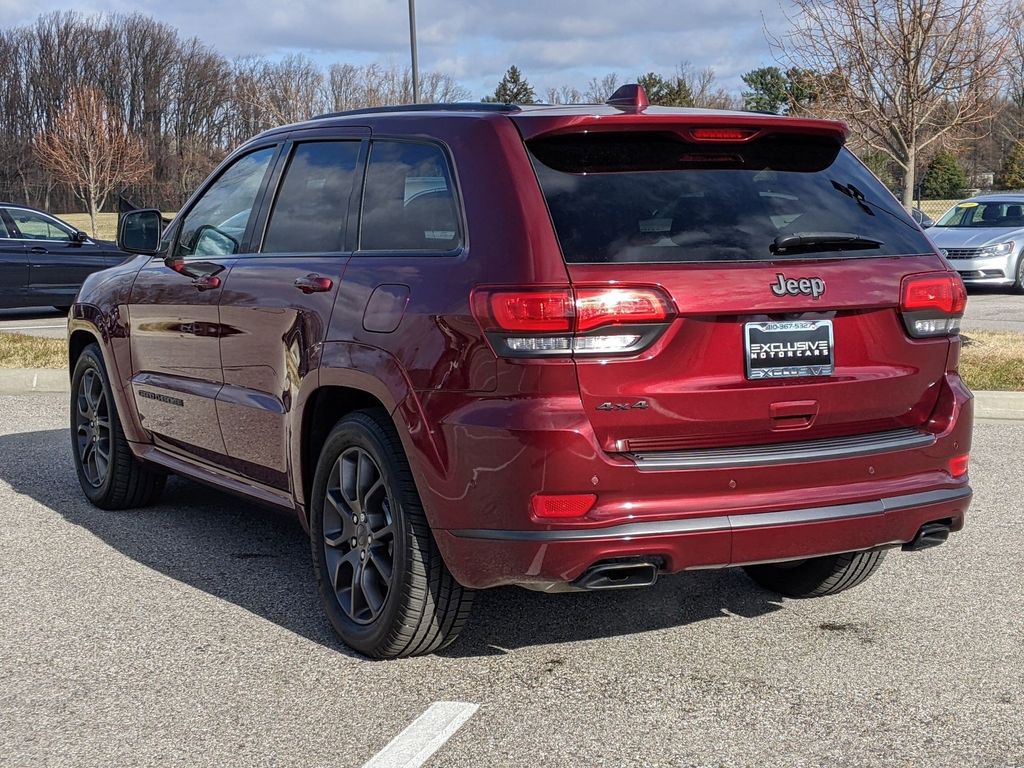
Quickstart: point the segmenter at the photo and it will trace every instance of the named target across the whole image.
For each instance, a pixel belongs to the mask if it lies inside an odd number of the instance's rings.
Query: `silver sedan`
[[[967,284],[1002,286],[1011,287],[1019,293],[1024,293],[1024,193],[1005,193],[974,197],[959,203],[944,214],[934,226],[928,229],[928,234]]]

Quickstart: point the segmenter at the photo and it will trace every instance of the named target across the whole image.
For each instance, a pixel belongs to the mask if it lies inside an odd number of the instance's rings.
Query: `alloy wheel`
[[[385,605],[392,585],[395,551],[395,531],[391,500],[380,468],[372,456],[362,448],[352,447],[342,453],[332,469],[327,485],[323,513],[323,544],[326,562],[326,575],[331,584],[342,611],[357,624],[370,624],[379,616]]]
[[[76,400],[76,444],[79,462],[86,480],[94,487],[99,488],[106,481],[110,467],[111,435],[111,423],[104,382],[98,371],[91,367],[82,376],[79,382]]]

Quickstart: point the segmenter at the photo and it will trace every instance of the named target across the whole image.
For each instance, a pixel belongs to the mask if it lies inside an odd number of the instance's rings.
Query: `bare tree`
[[[615,73],[610,73],[600,78],[592,78],[589,83],[586,91],[583,95],[584,103],[593,104],[602,104],[613,94],[620,84],[619,76]]]
[[[149,170],[141,142],[129,133],[120,117],[113,112],[101,93],[97,89],[81,88],[71,92],[64,110],[52,123],[49,129],[36,137],[33,148],[38,159],[51,173],[70,186],[74,193],[87,207],[94,237],[96,233],[96,216],[111,192],[118,185],[129,184],[142,178]]]
[[[848,121],[862,144],[889,157],[903,171],[903,202],[911,205],[916,171],[922,152],[935,145],[978,132],[994,110],[993,99],[1005,74],[1005,55],[1021,24],[1021,0],[795,0],[789,33],[772,41],[790,64],[819,73],[822,111]]]

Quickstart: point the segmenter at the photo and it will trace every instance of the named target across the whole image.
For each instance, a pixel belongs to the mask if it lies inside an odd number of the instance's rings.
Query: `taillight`
[[[958,275],[944,272],[913,275],[904,278],[901,289],[900,308],[908,333],[917,338],[959,334],[960,321],[966,306],[967,296],[963,283]]]
[[[497,354],[514,357],[633,354],[646,348],[662,333],[675,315],[671,300],[659,288],[638,286],[593,287],[585,286],[576,288],[538,289],[476,289],[472,297],[473,312]]]

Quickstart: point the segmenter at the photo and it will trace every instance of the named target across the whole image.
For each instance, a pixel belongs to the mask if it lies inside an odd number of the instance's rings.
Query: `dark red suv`
[[[909,215],[844,145],[844,124],[754,114],[649,108],[641,89],[629,85],[606,105],[561,107],[466,104],[399,107],[332,115],[260,134],[229,157],[165,229],[156,211],[134,211],[121,222],[120,244],[137,258],[89,278],[69,319],[74,454],[82,487],[92,503],[111,510],[154,502],[169,471],[296,513],[311,535],[314,570],[326,613],[344,642],[366,654],[387,657],[431,652],[453,641],[467,619],[474,589],[510,584],[546,591],[638,588],[679,570],[740,565],[766,588],[797,598],[831,594],[864,581],[890,548],[922,549],[961,529],[971,496],[966,473],[972,421],[971,395],[957,374],[964,287]]]

